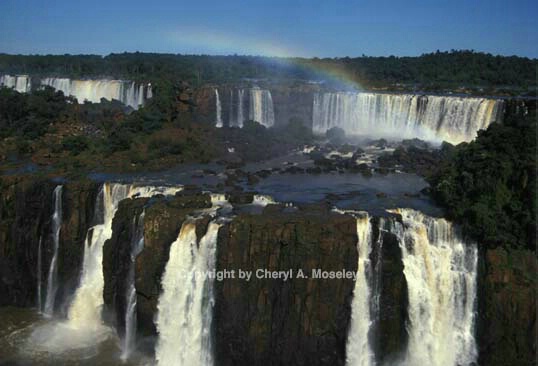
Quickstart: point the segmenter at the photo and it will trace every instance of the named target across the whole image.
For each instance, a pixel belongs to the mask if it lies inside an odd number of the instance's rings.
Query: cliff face
[[[255,278],[256,270],[285,271],[302,269],[309,278],[315,268],[328,271],[357,271],[356,222],[352,217],[333,214],[311,214],[302,212],[238,216],[226,227],[221,230],[218,243],[217,270],[253,271],[253,278],[249,281],[233,279],[216,283],[216,300],[214,320],[216,327],[216,358],[219,365],[343,365],[345,361],[345,347],[350,316],[350,305],[354,282],[350,280],[291,279],[287,281]]]
[[[58,184],[50,181],[9,178],[3,177],[1,182],[0,207],[0,270],[2,275],[0,282],[0,305],[36,306],[37,300],[38,258],[39,241],[41,240],[42,256],[42,286],[46,287],[47,274],[53,254],[51,219],[54,210],[53,199],[53,191]],[[60,233],[58,256],[58,288],[56,304],[62,305],[77,283],[83,257],[84,243],[87,230],[91,223],[98,188],[97,184],[84,182],[65,183],[62,197],[63,217]]]
[[[259,215],[240,213],[220,228],[217,247],[216,270],[254,271],[251,280],[230,279],[215,283],[216,302],[214,311],[215,355],[218,365],[344,365],[354,284],[352,280],[297,279],[298,268],[310,277],[312,269],[357,271],[357,230],[355,218],[330,212],[326,208],[307,207],[292,211],[271,204]],[[209,195],[193,192],[181,192],[173,197],[136,198],[122,201],[113,222],[113,235],[104,245],[103,268],[105,280],[104,299],[107,318],[123,335],[127,284],[133,238],[133,223],[144,210],[144,248],[135,261],[138,331],[146,335],[156,335],[154,322],[164,269],[168,260],[170,246],[176,239],[184,220],[198,210],[212,206]],[[538,268],[535,252],[497,248],[480,252],[478,283],[478,311],[476,337],[479,348],[479,365],[534,365],[536,350],[536,275]],[[41,237],[42,253],[42,281],[46,281],[52,255],[51,219],[54,208],[52,196],[57,183],[46,181],[2,178],[0,200],[0,305],[36,306],[38,245]],[[372,218],[372,236],[376,242],[370,256],[375,275],[374,285],[379,296],[379,312],[372,340],[379,363],[392,362],[407,348],[407,289],[398,239],[383,226],[386,219]],[[100,184],[90,182],[68,182],[63,185],[62,203],[63,215],[58,256],[59,289],[56,303],[60,307],[78,284],[87,230],[92,224]],[[293,280],[255,278],[257,269],[293,271]],[[204,236],[209,218],[197,220],[197,237]]]
[[[41,237],[43,268],[48,268],[50,263],[52,243],[50,236],[50,220],[52,213],[52,194],[55,185],[51,182],[45,181],[34,181],[11,179],[2,179],[1,183],[0,210],[0,305],[35,306],[37,299],[37,280],[38,246]],[[42,271],[42,278],[46,278],[46,272]]]
[[[170,246],[176,239],[183,223],[187,216],[198,210],[212,206],[208,194],[192,194],[180,192],[175,197],[168,199],[163,197],[128,199],[121,202],[113,221],[113,237],[104,244],[103,269],[105,283],[104,294],[105,309],[109,316],[109,321],[117,325],[120,335],[124,330],[124,318],[126,302],[126,289],[133,235],[133,220],[137,220],[141,212],[144,211],[144,248],[136,258],[135,267],[135,285],[137,296],[137,309],[138,329],[142,334],[155,335],[156,331],[154,323],[154,318],[157,312],[158,298],[162,290],[161,283],[161,278],[168,260]]]
[[[479,301],[478,322],[479,365],[534,365],[536,361],[536,343],[537,335],[536,312],[536,292],[538,267],[535,253],[524,250],[512,250],[508,251],[502,248],[487,250],[480,258],[481,272],[479,279],[480,287],[478,297]]]

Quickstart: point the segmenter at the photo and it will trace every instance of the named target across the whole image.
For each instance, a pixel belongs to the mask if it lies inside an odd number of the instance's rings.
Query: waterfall
[[[163,291],[159,298],[157,319],[156,324],[159,335],[156,351],[156,357],[158,365],[198,365],[211,366],[213,362],[211,335],[212,309],[214,305],[213,280],[208,274],[215,270],[215,256],[218,232],[220,225],[215,222],[210,222],[203,238],[197,244],[196,231],[196,225],[194,221],[188,221],[183,224],[177,239],[170,247],[170,255],[162,279]]]
[[[57,289],[57,284],[58,268],[57,264],[59,245],[59,237],[62,221],[62,198],[63,186],[59,185],[54,190],[53,194],[54,210],[52,218],[52,228],[53,250],[53,255],[49,269],[47,285],[47,292],[44,310],[44,314],[48,316],[52,316],[54,312],[54,308]]]
[[[133,217],[132,232],[132,236],[130,262],[130,266],[128,276],[128,280],[126,298],[127,300],[125,316],[125,333],[122,346],[122,354],[121,358],[124,360],[128,359],[130,355],[135,348],[136,344],[136,337],[137,321],[136,314],[137,298],[135,284],[135,272],[136,258],[144,248],[144,212],[142,212],[137,220]]]
[[[497,99],[439,96],[426,96],[406,94],[386,94],[337,92],[331,93],[315,94],[313,104],[313,132],[322,134],[332,127],[340,127],[350,134],[378,136],[418,137],[429,140],[445,140],[452,143],[456,143],[473,140],[478,130],[487,128],[489,124],[500,119],[503,101]]]
[[[99,103],[102,98],[109,100],[117,100],[135,109],[144,104],[145,99],[149,97],[150,86],[146,86],[143,84],[137,84],[133,82],[121,80],[109,80],[105,79],[95,80],[77,80],[65,78],[42,78],[40,84],[50,86],[57,90],[61,91],[67,96],[71,96],[76,97],[79,102],[88,101],[95,103]],[[148,92],[146,98],[144,97],[144,91],[147,87]]]
[[[249,93],[250,97],[249,102],[249,119],[257,122],[267,127],[272,127],[274,124],[274,111],[272,97],[270,91],[257,88],[252,88]]]
[[[98,223],[88,230],[85,245],[82,271],[78,288],[68,311],[68,319],[72,326],[78,328],[97,329],[102,326],[101,315],[101,309],[103,305],[103,293],[104,281],[102,267],[103,244],[112,236],[112,221],[120,201],[128,197],[139,196],[148,197],[158,193],[165,194],[172,194],[180,189],[174,188],[168,188],[145,186],[147,187],[138,187],[127,185],[105,183],[102,188],[98,198],[101,202],[97,203],[96,207],[102,207],[102,212],[99,212]]]
[[[219,128],[223,127],[222,116],[221,117],[222,112],[221,101],[220,103],[219,93],[217,88],[215,88],[216,108],[216,127]]]
[[[15,89],[17,92],[24,93],[30,92],[31,88],[31,78],[27,75],[18,75],[14,76],[8,75],[0,75],[0,85],[5,87]]]
[[[358,240],[357,247],[359,256],[358,261],[357,278],[354,289],[353,294],[351,314],[351,323],[346,348],[346,365],[351,366],[371,366],[375,364],[375,360],[373,351],[369,341],[369,331],[374,321],[370,309],[370,305],[372,298],[369,281],[372,275],[372,268],[369,257],[372,250],[371,235],[371,227],[368,215],[357,218],[357,232]]]
[[[43,308],[42,307],[42,237],[40,236],[38,244],[38,248],[37,269],[37,307],[39,312],[42,312]]]
[[[244,123],[244,91],[245,90],[242,89],[238,90],[238,104],[237,121],[235,125],[238,127],[242,128]]]
[[[404,274],[407,282],[409,298],[409,323],[408,327],[409,343],[405,361],[406,365],[421,365],[444,366],[469,365],[476,363],[477,348],[474,336],[477,262],[477,248],[475,244],[464,243],[456,229],[444,219],[433,219],[408,208],[395,211],[402,215],[403,225],[393,222],[393,229],[399,238],[404,266]]]

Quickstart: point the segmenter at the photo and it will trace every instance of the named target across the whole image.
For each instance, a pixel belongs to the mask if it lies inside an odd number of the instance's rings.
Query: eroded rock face
[[[106,242],[104,247],[103,266],[105,285],[104,294],[105,312],[108,321],[116,325],[120,334],[123,334],[125,324],[126,290],[130,259],[133,234],[133,222],[144,210],[144,248],[136,258],[135,273],[135,286],[137,294],[137,318],[138,330],[144,335],[155,335],[156,331],[154,323],[154,318],[157,312],[158,299],[162,290],[161,283],[161,278],[168,260],[170,246],[176,240],[183,223],[188,216],[201,209],[211,207],[210,195],[195,192],[179,193],[174,197],[163,197],[128,199],[121,202],[113,221],[113,237]],[[208,225],[205,221],[201,220],[199,225]]]
[[[42,250],[42,287],[46,290],[46,280],[53,253],[51,219],[53,211],[53,190],[59,184],[48,180],[42,180],[2,177],[0,204],[0,269],[1,274],[0,285],[0,305],[35,306],[37,302],[38,254],[39,241],[41,240]],[[62,197],[63,219],[60,234],[58,257],[58,287],[56,303],[60,308],[77,284],[83,257],[84,241],[88,227],[90,226],[99,185],[92,182],[72,182],[64,184]]]
[[[478,297],[479,301],[477,342],[479,346],[479,365],[534,365],[536,361],[536,291],[538,267],[536,257],[536,253],[524,250],[512,250],[508,251],[502,248],[486,250],[480,260],[479,289]]]
[[[52,194],[55,185],[51,182],[45,181],[33,181],[21,179],[10,179],[2,178],[1,185],[0,210],[0,306],[10,305],[23,306],[35,306],[37,299],[37,269],[39,240],[42,240],[42,253],[43,267],[48,268],[51,258],[52,241],[50,239],[50,220],[52,212]],[[42,278],[46,278],[46,272],[42,271]]]
[[[257,269],[267,269],[273,271],[303,270],[309,278],[313,269],[332,271],[346,270],[357,271],[356,222],[352,217],[328,213],[287,213],[275,211],[261,215],[240,215],[220,231],[217,252],[217,270],[253,271],[253,278],[249,281],[231,279],[215,283],[216,299],[214,322],[216,329],[216,357],[218,365],[343,365],[345,361],[345,346],[350,316],[350,305],[354,284],[352,280],[293,279],[286,281],[279,279],[255,279]]]

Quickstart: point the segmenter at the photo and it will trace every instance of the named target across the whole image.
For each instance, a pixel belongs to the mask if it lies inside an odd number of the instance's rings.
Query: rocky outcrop
[[[43,268],[48,268],[51,258],[50,222],[52,211],[52,193],[56,184],[49,181],[41,180],[11,179],[3,177],[1,181],[0,214],[0,306],[10,305],[23,306],[35,306],[37,299],[37,268],[39,239],[42,241]],[[46,272],[42,271],[42,278],[46,278]]]
[[[508,250],[501,248],[486,250],[480,258],[478,326],[477,339],[479,347],[479,365],[536,365],[536,356],[537,327],[536,320],[536,301],[537,275],[538,267],[535,252],[523,250]]]
[[[354,283],[351,279],[334,281],[309,278],[275,279],[258,279],[255,274],[258,269],[273,271],[294,271],[296,276],[300,268],[311,278],[312,270],[319,269],[329,271],[357,271],[356,222],[352,217],[327,212],[305,211],[292,213],[276,212],[272,206],[270,214],[267,209],[262,215],[240,215],[220,231],[217,252],[217,270],[253,271],[253,278],[249,281],[238,279],[229,279],[215,284],[216,301],[214,319],[216,330],[216,363],[222,365],[342,365],[345,361],[345,347],[350,316],[350,304]]]
[[[393,233],[388,232],[385,226],[386,221],[376,216],[372,221],[372,237],[375,238],[370,260],[374,267],[373,292],[379,294],[379,308],[376,315],[376,323],[373,328],[374,333],[371,337],[378,364],[390,364],[395,363],[406,349],[407,343],[407,327],[408,319],[407,315],[408,301],[407,283],[403,272],[404,266],[398,239]]]
[[[156,331],[154,323],[154,318],[157,312],[158,297],[162,290],[161,283],[161,278],[168,260],[170,246],[176,240],[182,225],[187,216],[201,209],[211,207],[210,195],[193,192],[179,192],[174,198],[156,197],[149,200],[145,198],[127,199],[121,202],[113,221],[113,234],[110,240],[106,241],[104,246],[103,271],[105,283],[104,294],[105,312],[108,316],[108,320],[117,326],[120,334],[123,334],[126,299],[126,290],[130,259],[133,234],[133,220],[137,220],[140,214],[144,209],[144,248],[136,258],[135,273],[135,286],[137,294],[137,310],[138,328],[141,333],[147,335],[155,335]],[[204,225],[202,220],[199,224]]]
[[[1,181],[0,208],[0,269],[1,273],[0,288],[0,305],[35,306],[37,302],[37,292],[38,246],[41,239],[42,255],[42,269],[41,278],[45,289],[48,271],[53,254],[53,245],[51,233],[51,219],[53,211],[53,190],[59,183],[48,180],[3,177]],[[96,182],[65,182],[62,196],[63,218],[60,234],[58,257],[58,287],[56,305],[61,306],[72,292],[77,283],[83,257],[84,243],[87,230],[91,223],[98,187]]]

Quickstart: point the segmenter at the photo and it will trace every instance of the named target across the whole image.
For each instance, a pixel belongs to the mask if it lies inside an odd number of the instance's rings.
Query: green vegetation
[[[487,130],[479,132],[476,140],[470,143],[464,143],[456,146],[437,172],[429,178],[434,197],[447,211],[448,217],[461,224],[465,233],[480,243],[489,247],[497,246],[536,249],[536,176],[537,172],[536,159],[536,116],[535,111],[525,118],[517,121],[509,120],[502,124],[492,124]]]
[[[63,76],[76,78],[99,77],[105,76],[136,80],[150,80],[158,85],[165,84],[171,80],[175,81],[184,80],[195,86],[211,83],[235,82],[246,79],[301,79],[329,81],[327,72],[334,75],[341,75],[342,80],[355,82],[365,87],[387,87],[409,89],[435,90],[448,89],[457,90],[461,87],[474,88],[486,88],[485,92],[492,92],[491,88],[504,93],[526,92],[536,85],[536,70],[538,66],[538,60],[515,56],[505,57],[465,50],[464,51],[437,52],[414,57],[371,57],[365,56],[353,58],[287,58],[244,56],[222,56],[133,53],[111,54],[105,57],[94,55],[14,55],[0,54],[0,72],[44,76]]]

